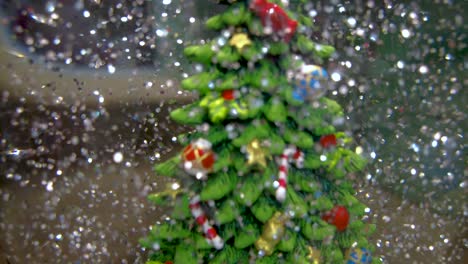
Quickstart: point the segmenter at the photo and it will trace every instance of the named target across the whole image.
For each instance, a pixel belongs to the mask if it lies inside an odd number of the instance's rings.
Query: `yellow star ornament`
[[[264,168],[266,167],[265,151],[262,147],[260,143],[257,139],[255,139],[249,143],[246,148],[247,154],[247,164],[250,165],[258,164]]]
[[[252,42],[251,41],[248,37],[248,35],[244,33],[237,33],[230,39],[229,43],[231,46],[235,46],[238,50],[238,51],[242,50],[245,46],[251,45]]]
[[[309,263],[314,264],[320,264],[321,255],[320,250],[317,249],[310,246],[308,246],[308,253],[307,257],[311,262]]]

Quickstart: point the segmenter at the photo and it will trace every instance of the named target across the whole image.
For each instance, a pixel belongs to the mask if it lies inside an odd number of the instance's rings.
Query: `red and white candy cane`
[[[301,168],[303,167],[304,157],[304,153],[295,146],[289,146],[284,150],[280,160],[279,173],[279,185],[276,191],[276,199],[282,203],[286,198],[287,177],[288,173],[288,168],[291,157],[294,162],[296,167]]]
[[[223,248],[224,244],[223,240],[217,233],[216,229],[210,225],[208,220],[200,205],[200,197],[201,196],[197,195],[191,199],[189,206],[191,210],[192,216],[195,218],[198,225],[202,226],[204,233],[208,243],[214,247],[219,250]]]

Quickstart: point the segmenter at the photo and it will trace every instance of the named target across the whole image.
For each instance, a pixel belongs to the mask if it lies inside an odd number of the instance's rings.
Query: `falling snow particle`
[[[113,159],[115,163],[121,163],[123,160],[123,154],[120,152],[115,152],[113,156]]]

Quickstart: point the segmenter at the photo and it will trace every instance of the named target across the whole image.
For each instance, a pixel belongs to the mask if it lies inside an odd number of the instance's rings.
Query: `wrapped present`
[[[211,143],[207,140],[201,138],[196,140],[187,146],[183,149],[182,159],[185,171],[190,174],[195,176],[198,179],[206,179],[208,173],[212,171],[215,160],[215,153],[211,149]]]

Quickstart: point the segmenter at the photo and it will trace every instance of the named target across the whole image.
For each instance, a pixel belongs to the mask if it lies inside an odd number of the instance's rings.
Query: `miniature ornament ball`
[[[326,82],[328,79],[328,74],[326,70],[319,66],[315,65],[302,65],[298,71],[295,76],[294,85],[293,98],[298,101],[303,102],[308,98],[319,98],[325,93],[326,89]]]
[[[372,257],[370,251],[365,248],[352,248],[347,251],[346,255],[345,264],[371,264],[372,262]]]
[[[337,144],[337,139],[335,135],[333,134],[329,134],[331,135],[325,135],[321,137],[319,141],[321,146],[326,149],[327,148],[331,148],[336,146]]]
[[[323,214],[322,217],[323,220],[336,227],[339,232],[344,231],[347,227],[349,223],[349,220],[350,216],[348,210],[343,206],[337,205],[329,211]]]

